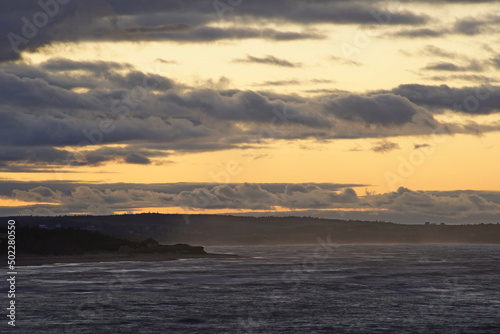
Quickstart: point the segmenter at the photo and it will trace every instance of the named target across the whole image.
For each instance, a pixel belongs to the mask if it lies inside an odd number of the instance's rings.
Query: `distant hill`
[[[302,217],[252,217],[221,215],[202,215],[138,214],[136,215],[86,216],[39,217],[7,217],[2,220],[15,219],[18,226],[38,226],[42,229],[78,228],[126,238],[127,240],[140,241],[150,236],[164,244],[183,243],[209,245],[293,244],[317,243],[319,238],[337,243],[500,243],[500,224],[458,225],[437,225],[433,224],[407,225],[384,222],[348,221]]]

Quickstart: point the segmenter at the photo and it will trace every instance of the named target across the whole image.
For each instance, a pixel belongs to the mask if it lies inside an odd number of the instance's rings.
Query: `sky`
[[[311,216],[330,218],[392,221],[399,223],[495,223],[500,221],[500,8],[497,1],[437,0],[433,1],[261,0],[29,0],[0,2],[0,215],[31,215],[116,214],[148,212],[193,214],[204,213]]]

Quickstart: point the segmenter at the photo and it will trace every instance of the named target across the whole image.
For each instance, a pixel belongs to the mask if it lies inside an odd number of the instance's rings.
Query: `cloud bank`
[[[10,192],[7,197],[28,203],[25,207],[9,208],[0,208],[0,214],[39,214],[48,215],[71,214],[110,214],[144,208],[154,209],[177,208],[184,212],[202,212],[206,209],[226,209],[235,212],[247,211],[251,214],[256,211],[264,211],[271,215],[278,208],[290,214],[305,214],[313,212],[331,213],[330,217],[336,217],[342,212],[372,220],[389,219],[396,217],[403,223],[415,223],[414,218],[450,222],[494,222],[500,213],[500,192],[453,191],[449,192],[414,191],[406,188],[400,188],[396,191],[383,194],[366,194],[362,196],[355,189],[364,185],[320,184],[309,183],[293,184],[201,184],[197,183],[185,184],[156,184],[144,190],[140,184],[125,184],[89,185],[66,182],[56,182],[36,185],[24,182],[1,182],[5,193]],[[33,206],[32,202],[44,203]]]

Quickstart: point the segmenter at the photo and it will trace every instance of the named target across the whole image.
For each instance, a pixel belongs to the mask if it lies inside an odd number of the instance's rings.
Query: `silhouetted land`
[[[167,245],[161,245],[151,237],[140,242],[136,242],[104,234],[99,232],[76,228],[65,228],[49,229],[37,227],[26,227],[17,229],[17,235],[16,242],[19,246],[18,253],[23,254],[27,253],[41,255],[73,255],[102,252],[143,253],[153,253],[200,254],[206,254],[202,246],[190,246],[185,244]]]
[[[445,225],[441,224],[408,225],[385,222],[350,221],[322,219],[305,217],[251,217],[220,215],[181,215],[159,214],[138,214],[136,215],[43,217],[16,217],[2,218],[5,222],[9,219],[15,219],[19,227],[31,227],[38,226],[48,234],[32,238],[41,238],[45,240],[55,233],[58,228],[78,228],[93,232],[98,232],[123,239],[118,240],[88,235],[89,240],[95,238],[95,244],[105,248],[127,246],[127,242],[140,242],[145,238],[152,237],[163,244],[173,244],[180,243],[210,245],[292,244],[318,243],[318,238],[336,243],[489,243],[496,244],[500,243],[500,224]],[[87,251],[86,246],[78,243],[70,243],[78,250]],[[21,246],[22,233],[18,231],[17,237]],[[70,247],[69,242],[59,247]]]
[[[139,242],[116,237],[93,231],[72,227],[64,227],[50,228],[35,226],[22,226],[16,229],[16,265],[36,265],[54,263],[83,262],[124,261],[152,261],[171,260],[188,257],[228,257],[223,254],[207,254],[202,246],[192,246],[185,244],[163,245],[151,238],[147,238]],[[4,236],[7,231],[5,227],[0,233],[2,233],[1,244],[5,249],[6,241]]]

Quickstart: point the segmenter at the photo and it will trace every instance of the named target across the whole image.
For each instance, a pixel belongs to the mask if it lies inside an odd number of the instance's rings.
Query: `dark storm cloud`
[[[150,164],[151,162],[148,157],[165,156],[166,154],[161,152],[142,149],[138,147],[130,146],[122,148],[110,147],[99,148],[92,150],[83,150],[76,153],[71,151],[49,147],[34,146],[32,147],[0,147],[0,172],[4,167],[8,168],[13,167],[15,170],[16,166],[11,164],[32,164],[38,166],[49,165],[53,167],[66,165],[71,166],[97,166],[107,162],[122,162],[132,164]]]
[[[313,23],[345,23],[350,24],[354,23],[361,24],[373,23],[377,21],[381,24],[407,25],[416,25],[425,23],[428,19],[428,16],[413,13],[408,11],[400,10],[391,10],[383,6],[383,4],[379,7],[372,5],[374,1],[361,1],[357,2],[347,1],[327,1],[318,2],[294,1],[280,0],[271,2],[263,0],[257,1],[248,1],[238,7],[238,15],[245,15],[260,18],[274,19],[278,18],[287,21],[312,24]]]
[[[416,38],[414,37],[420,38],[439,37],[445,35],[448,31],[429,28],[417,28],[415,29],[406,29],[400,30],[394,33],[391,33],[391,36],[399,37],[412,38]]]
[[[43,79],[48,85],[63,88],[67,90],[70,90],[74,88],[84,88],[91,89],[105,86],[105,82],[99,79],[110,72],[108,69],[98,73],[90,72],[80,73],[64,71],[53,71],[20,63],[12,64],[14,63],[6,63],[1,66],[1,70],[6,74],[10,74],[22,79]]]
[[[67,151],[61,150],[56,149],[52,147],[42,147],[38,146],[25,148],[13,147],[6,147],[2,146],[4,147],[0,147],[0,170],[1,172],[3,162],[24,162],[37,164],[44,163],[50,163],[56,161],[63,161],[68,153]]]
[[[75,93],[71,88],[81,86],[77,83],[83,77],[64,73],[53,76],[49,73],[43,78],[31,78],[23,75],[41,73],[41,68],[23,66],[20,69],[7,64],[7,70],[18,75],[0,71],[0,85],[5,88],[0,91],[2,98],[2,109],[0,113],[0,142],[4,145],[49,145],[56,146],[77,145],[84,141],[94,144],[121,142],[131,140],[151,140],[174,141],[183,137],[193,138],[210,134],[207,128],[182,119],[171,119],[171,115],[151,115],[151,109],[156,109],[148,104],[146,88],[153,83],[158,83],[156,88],[169,90],[173,82],[169,79],[136,71],[130,71],[123,75],[100,70],[108,64],[98,62],[94,65],[84,62],[74,62],[56,59],[40,66],[68,71],[87,69],[104,75],[94,75],[93,90],[87,93]],[[133,117],[124,117],[134,111],[141,111],[145,114],[136,113]],[[116,68],[121,66],[111,63],[110,68]],[[130,95],[139,89],[134,98]],[[141,103],[143,110],[136,110]]]
[[[51,71],[62,71],[83,70],[95,73],[111,72],[113,70],[127,69],[131,69],[132,66],[128,64],[120,63],[109,61],[75,61],[67,59],[61,58],[55,58],[47,61],[41,64],[40,67],[43,69]]]
[[[455,104],[462,104],[464,109],[455,111],[480,114],[497,113],[500,99],[499,88],[494,86],[454,88],[446,86],[403,85],[389,91],[368,93],[363,95],[328,89],[321,95],[314,98],[260,91],[229,89],[185,87],[168,78],[135,70],[130,65],[111,62],[91,62],[53,59],[36,66],[21,64],[3,64],[0,68],[0,85],[5,88],[0,91],[0,143],[3,148],[1,157],[5,169],[11,169],[14,164],[51,164],[59,164],[67,159],[68,152],[56,149],[66,146],[75,146],[85,153],[86,160],[78,163],[91,166],[111,162],[148,164],[158,157],[164,157],[176,152],[198,152],[237,148],[246,149],[258,146],[259,141],[266,138],[291,140],[295,139],[374,138],[431,133],[442,126],[432,117],[432,113],[455,108]],[[445,133],[493,131],[495,126],[447,126]],[[100,145],[126,144],[128,152],[99,151]],[[470,109],[470,96],[479,98],[477,109]],[[326,84],[332,80],[322,79],[316,82]],[[285,60],[269,58],[272,62]],[[74,88],[87,88],[81,92]],[[155,150],[164,154],[151,154]],[[33,146],[39,149],[30,151]]]
[[[132,1],[108,0],[80,0],[53,2],[46,1],[27,0],[20,2],[5,1],[0,3],[0,30],[6,34],[0,34],[0,61],[19,59],[22,51],[26,50],[33,51],[52,42],[65,41],[106,40],[169,40],[183,42],[203,42],[227,39],[261,38],[282,41],[301,39],[322,38],[322,36],[311,32],[294,32],[233,26],[226,28],[210,26],[212,22],[217,23],[220,19],[257,21],[261,20],[294,22],[301,24],[330,23],[355,24],[363,24],[376,22],[380,24],[422,24],[429,20],[427,16],[404,11],[390,11],[381,4],[364,1],[355,2],[337,1],[316,3],[312,2],[281,0],[271,2],[262,0],[247,1],[234,8],[230,6],[228,12],[218,10],[211,1],[194,0],[186,1],[162,1],[154,0]]]
[[[471,36],[487,33],[498,33],[499,29],[497,26],[500,24],[500,16],[494,15],[486,15],[482,17],[472,17],[459,19],[451,26],[447,28],[439,27],[441,28],[431,27],[422,27],[402,29],[388,34],[390,36],[408,38],[428,38],[441,37],[452,34]]]
[[[128,153],[125,157],[125,162],[131,164],[150,164],[151,162],[148,158],[141,154],[135,153]]]
[[[233,62],[246,63],[251,63],[262,64],[279,66],[284,67],[301,67],[302,65],[303,64],[297,63],[293,63],[287,60],[277,58],[271,55],[268,55],[264,57],[257,57],[249,55],[247,55],[246,58],[234,59]]]
[[[0,112],[0,142],[5,145],[17,146],[30,145],[77,146],[84,146],[92,144],[108,144],[125,142],[135,140],[173,142],[184,139],[204,137],[209,136],[211,132],[207,127],[201,125],[197,126],[186,120],[178,119],[168,120],[153,116],[133,118],[127,118],[115,120],[111,119],[100,122],[98,117],[94,120],[88,119],[82,119],[68,115],[63,118],[45,115],[22,114],[18,112]],[[107,129],[104,133],[101,129]]]
[[[456,72],[471,71],[482,71],[483,67],[479,62],[475,61],[471,61],[468,65],[457,65],[453,63],[449,62],[440,62],[428,64],[423,70],[444,71]]]
[[[37,173],[60,174],[61,170],[54,168],[54,164],[50,164],[43,165],[39,163],[37,164],[24,164],[20,165],[15,163],[8,162],[10,163],[6,165],[0,163],[0,171],[3,173]],[[77,173],[76,169],[71,171],[67,170],[63,173]]]
[[[278,31],[271,29],[265,29],[260,32],[260,37],[266,39],[278,41],[290,41],[304,39],[323,39],[326,37],[317,33],[306,33],[296,32]]]
[[[130,164],[142,164],[144,165],[152,163],[148,157],[163,156],[167,154],[159,152],[141,149],[131,145],[123,148],[111,147],[106,147],[88,151],[84,150],[78,154],[73,156],[76,164],[80,163],[86,165],[99,165],[111,161],[122,162]]]
[[[285,21],[303,23],[368,23],[374,21],[379,17],[389,18],[385,24],[421,24],[429,20],[427,16],[401,10],[393,10],[386,8],[382,2],[372,1],[349,1],[345,0],[323,1],[277,0],[271,2],[264,0],[255,0],[251,1],[244,1],[240,4],[231,6],[227,3],[219,8],[219,13],[224,14],[224,18],[229,18],[237,16],[274,20],[279,19]],[[143,1],[139,3],[131,1],[108,0],[108,2],[118,15],[145,14],[164,12],[171,15],[175,13],[178,17],[187,12],[194,16],[200,16],[197,21],[219,20],[220,16],[216,15],[217,9],[214,3],[201,0],[179,1]]]
[[[93,109],[99,107],[99,102],[90,96],[84,97],[69,90],[54,85],[50,85],[47,81],[37,78],[18,77],[18,76],[0,71],[0,97],[2,105],[12,105],[26,107],[39,107],[54,106],[62,108]]]
[[[327,119],[319,113],[307,109],[307,103],[303,104],[288,103],[280,99],[273,99],[257,92],[249,91],[244,91],[222,92],[206,89],[204,90],[197,90],[185,95],[176,97],[177,104],[181,107],[186,107],[200,111],[204,114],[223,120],[240,120],[249,122],[299,124],[314,128],[327,128],[329,124]]]
[[[434,110],[441,111],[445,109],[452,109],[456,112],[475,114],[488,114],[500,112],[500,86],[485,85],[474,87],[468,87],[454,88],[446,85],[434,86],[414,84],[408,85],[401,85],[389,92],[406,98],[416,104],[430,108]]]
[[[75,9],[75,7],[72,3],[62,6],[52,7],[47,14],[36,0],[26,0],[24,1],[0,1],[0,61],[20,59],[20,53],[24,50],[33,51],[62,37],[62,32],[58,31],[58,26],[62,21],[66,20]]]
[[[296,32],[234,26],[223,28],[209,25],[220,21],[221,17],[233,23],[243,20],[249,22],[278,20],[303,24],[329,23],[340,24],[382,24],[419,26],[428,22],[430,17],[403,10],[404,0],[398,8],[388,9],[383,1],[319,1],[279,0],[271,2],[262,0],[246,1],[236,6],[231,6],[221,14],[214,6],[213,2],[200,0],[182,1],[165,1],[149,0],[139,1],[99,0],[74,0],[62,5],[54,1],[50,2],[28,0],[21,2],[0,2],[0,31],[7,32],[0,36],[0,61],[18,59],[23,50],[33,51],[45,45],[59,41],[109,40],[169,40],[183,42],[203,42],[227,39],[261,38],[282,41],[301,39],[315,39],[324,37],[314,32]],[[483,18],[465,18],[457,21],[452,31],[456,33],[471,35],[478,34],[485,26],[499,24],[498,16],[488,15]],[[437,37],[447,32],[424,27],[398,31],[396,35],[410,37]]]
[[[106,62],[100,61],[92,62],[76,61],[56,58],[47,61],[37,66],[32,66],[24,64],[3,64],[0,68],[0,86],[5,86],[4,98],[7,102],[10,94],[12,101],[18,100],[12,105],[35,105],[40,108],[49,107],[60,107],[93,109],[108,106],[105,102],[105,97],[111,98],[122,90],[139,87],[155,88],[165,90],[173,88],[174,83],[171,79],[155,74],[137,71],[129,64],[119,64],[115,62]],[[81,94],[73,92],[72,88],[97,88],[106,89],[106,92],[92,91],[87,94]]]
[[[336,117],[350,121],[361,121],[370,124],[387,125],[385,126],[396,125],[400,125],[411,122],[413,117],[418,111],[418,107],[405,98],[390,94],[379,94],[381,95],[368,96],[350,95],[338,97],[334,99],[326,106],[327,110],[333,113]]]
[[[114,37],[114,40],[127,40],[131,39],[148,40],[168,40],[182,42],[209,42],[230,39],[254,39],[258,38],[263,39],[281,41],[288,41],[304,39],[319,39],[323,38],[321,35],[313,33],[305,33],[281,31],[273,29],[257,29],[232,27],[228,28],[210,27],[203,27],[180,29],[177,31],[164,30],[167,28],[163,27],[143,28],[134,28],[130,31],[127,31],[135,36],[130,36],[130,34],[120,34]],[[96,36],[95,41],[103,38],[100,36]]]

